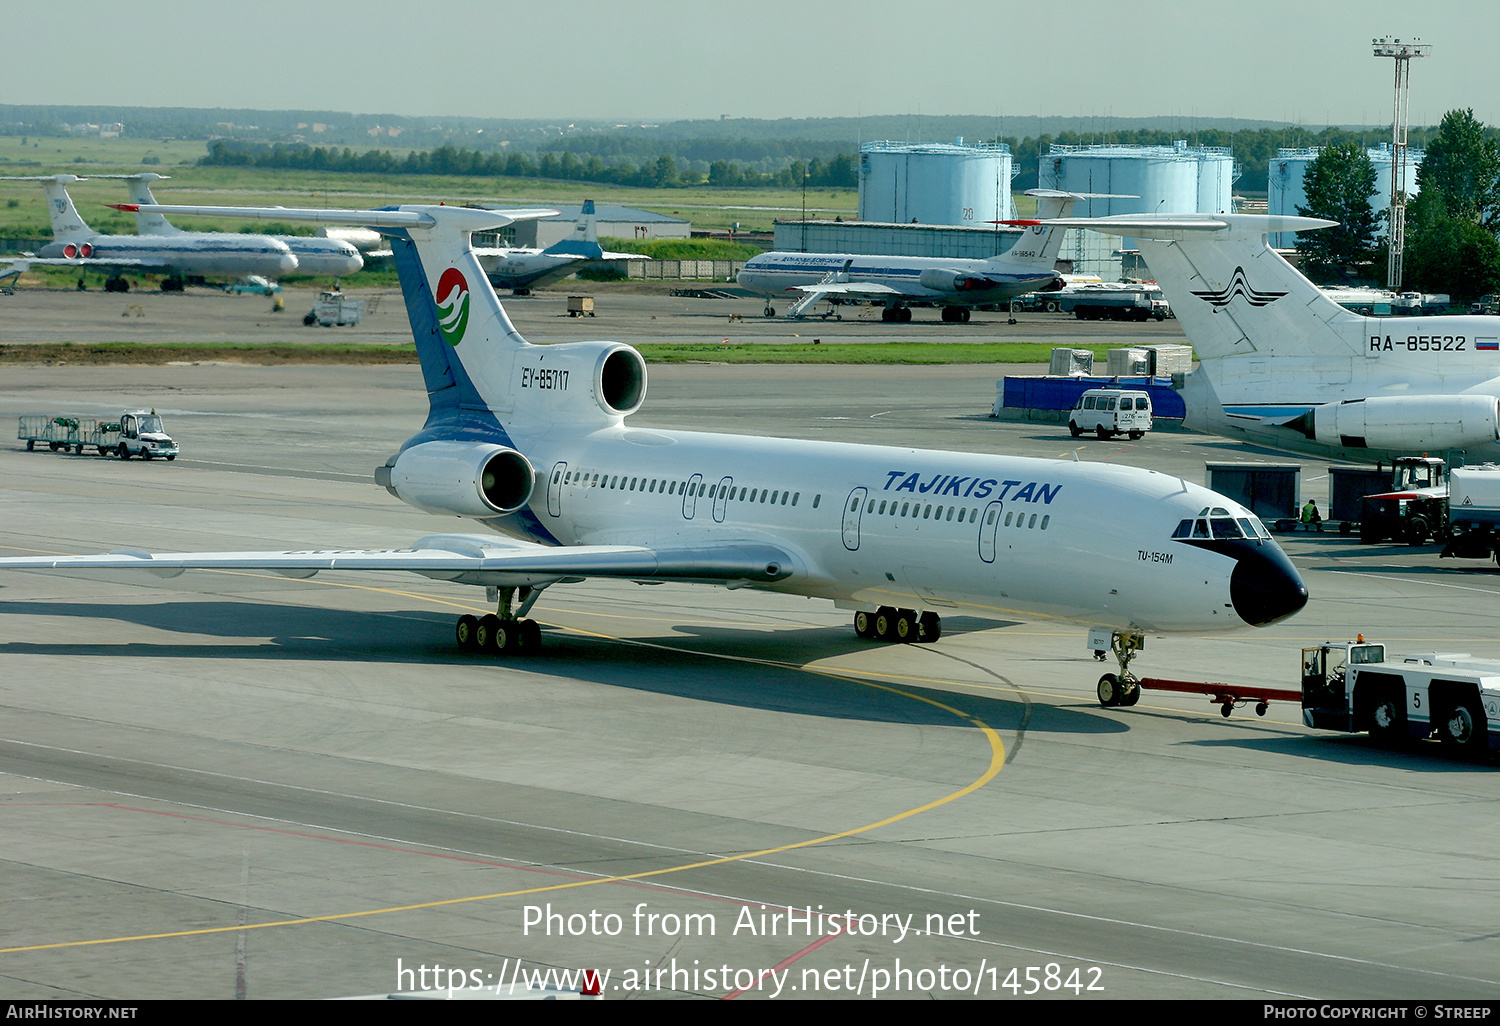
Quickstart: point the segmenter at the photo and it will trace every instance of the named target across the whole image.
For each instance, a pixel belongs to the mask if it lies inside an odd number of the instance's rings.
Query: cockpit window
[[[1172,535],[1173,539],[1185,539],[1190,537],[1192,533],[1193,519],[1184,519],[1180,521]]]
[[[1231,517],[1213,517],[1211,523],[1214,539],[1237,539],[1242,537],[1239,525]]]
[[[1192,537],[1196,539],[1205,539],[1210,537],[1207,520],[1200,518],[1194,522]]]
[[[1259,538],[1265,540],[1270,538],[1269,533],[1262,523],[1255,517],[1239,518],[1239,523],[1243,529],[1246,537]]]

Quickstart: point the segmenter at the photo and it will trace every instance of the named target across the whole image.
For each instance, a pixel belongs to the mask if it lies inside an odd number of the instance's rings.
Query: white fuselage
[[[1425,395],[1500,395],[1500,318],[1487,316],[1365,317],[1349,314],[1337,327],[1347,343],[1347,355],[1307,355],[1295,337],[1257,338],[1258,351],[1203,360],[1185,384],[1186,426],[1215,433],[1245,436],[1294,450],[1327,452],[1330,448],[1260,420],[1284,420],[1325,404],[1382,397]],[[1467,446],[1469,459],[1500,459],[1500,445],[1492,443]],[[1370,456],[1411,451],[1405,447],[1355,453]]]
[[[86,237],[50,243],[39,252],[41,257],[65,257],[76,256],[105,268],[153,270],[184,276],[235,276],[249,274],[276,276],[289,273],[298,267],[297,259],[285,244],[265,236],[222,233],[185,233],[169,236],[127,236],[96,234]]]
[[[829,295],[830,299],[845,302],[913,301],[965,306],[990,305],[1042,288],[1059,278],[1053,271],[1008,264],[999,258],[988,260],[846,254],[771,252],[752,258],[737,276],[738,285],[753,292],[769,296],[784,295],[788,290],[817,285],[832,273],[836,282],[869,283],[894,290],[888,297],[865,294]]]
[[[764,541],[790,551],[804,564],[788,582],[770,588],[832,599],[847,607],[910,606],[994,620],[1038,615],[1135,631],[1243,628],[1229,582],[1238,557],[1172,540],[1180,523],[1228,500],[1177,478],[1143,470],[1051,460],[781,439],[625,428],[603,429],[571,442],[542,439],[524,448],[540,477],[529,511],[545,535],[516,517],[496,518],[491,527],[570,545],[709,546],[729,542]],[[1285,558],[1269,539],[1240,544],[1258,546]],[[1232,506],[1231,515],[1248,519],[1251,514]]]
[[[517,248],[475,249],[475,254],[492,286],[498,288],[521,289],[547,284],[565,277],[584,265],[586,259],[577,255],[549,254],[539,249]]]
[[[363,268],[363,259],[354,245],[342,239],[300,236],[274,236],[276,240],[285,243],[297,260],[296,273],[308,275],[340,277],[356,273]]]

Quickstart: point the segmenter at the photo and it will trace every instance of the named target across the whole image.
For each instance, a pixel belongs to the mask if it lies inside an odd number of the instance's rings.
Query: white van
[[[1087,431],[1095,431],[1100,439],[1106,439],[1116,434],[1127,433],[1130,439],[1140,439],[1153,425],[1150,396],[1145,391],[1102,388],[1085,391],[1071,412],[1069,419],[1070,432],[1075,438]]]

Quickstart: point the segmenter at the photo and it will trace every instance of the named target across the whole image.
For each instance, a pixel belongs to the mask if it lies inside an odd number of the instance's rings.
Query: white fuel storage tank
[[[1006,144],[965,144],[960,137],[954,144],[873,142],[861,145],[859,172],[859,217],[860,221],[969,226],[983,226],[1015,217],[1010,190],[1014,173],[1012,155]]]
[[[1321,147],[1305,148],[1281,148],[1270,162],[1268,169],[1268,214],[1296,215],[1298,206],[1306,206],[1305,176],[1309,167],[1322,151]],[[1366,150],[1376,172],[1375,190],[1369,199],[1372,211],[1379,214],[1389,209],[1392,175],[1394,167],[1394,151],[1388,143]],[[1406,190],[1409,198],[1418,194],[1417,173],[1424,156],[1424,150],[1409,148],[1406,154]],[[1293,248],[1296,243],[1296,233],[1272,233],[1269,241],[1276,248]],[[1376,234],[1383,236],[1387,227],[1382,219]]]

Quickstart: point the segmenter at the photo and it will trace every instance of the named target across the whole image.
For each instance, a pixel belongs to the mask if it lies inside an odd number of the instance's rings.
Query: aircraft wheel
[[[493,614],[485,614],[479,618],[474,633],[474,642],[476,650],[489,652],[493,650],[495,634],[500,622],[497,616]]]
[[[768,318],[775,316],[775,309],[768,304],[763,311],[763,315]]]
[[[876,637],[883,641],[892,642],[897,640],[895,630],[897,615],[893,608],[883,606],[877,610],[874,621]]]
[[[527,619],[520,622],[522,639],[524,650],[529,653],[534,653],[541,648],[541,633],[539,624],[535,620]]]
[[[1112,707],[1120,704],[1122,695],[1120,683],[1116,675],[1107,672],[1099,678],[1096,691],[1098,699],[1102,707]]]
[[[498,655],[513,654],[520,649],[520,633],[515,620],[502,620],[497,617],[490,640],[490,649],[492,653]]]
[[[862,609],[854,614],[854,627],[858,638],[869,640],[876,638],[877,634],[875,627],[876,615]]]
[[[1438,725],[1438,731],[1441,742],[1457,753],[1471,755],[1483,752],[1487,745],[1487,722],[1477,702],[1471,698],[1462,698]]]
[[[919,618],[917,624],[917,640],[922,643],[934,643],[942,636],[941,619],[938,614],[931,612],[923,612]]]
[[[478,626],[478,618],[470,614],[466,614],[458,618],[455,631],[455,639],[460,650],[474,652],[478,647],[476,643],[476,633]]]
[[[961,323],[969,323],[971,316],[971,312],[969,308],[961,308],[961,315],[959,319]]]
[[[894,624],[895,640],[901,643],[912,643],[918,641],[918,618],[914,611],[906,610],[899,610],[896,614]]]
[[[1118,704],[1124,706],[1132,706],[1136,705],[1140,698],[1141,690],[1138,684],[1132,683],[1125,685],[1125,690]]]

